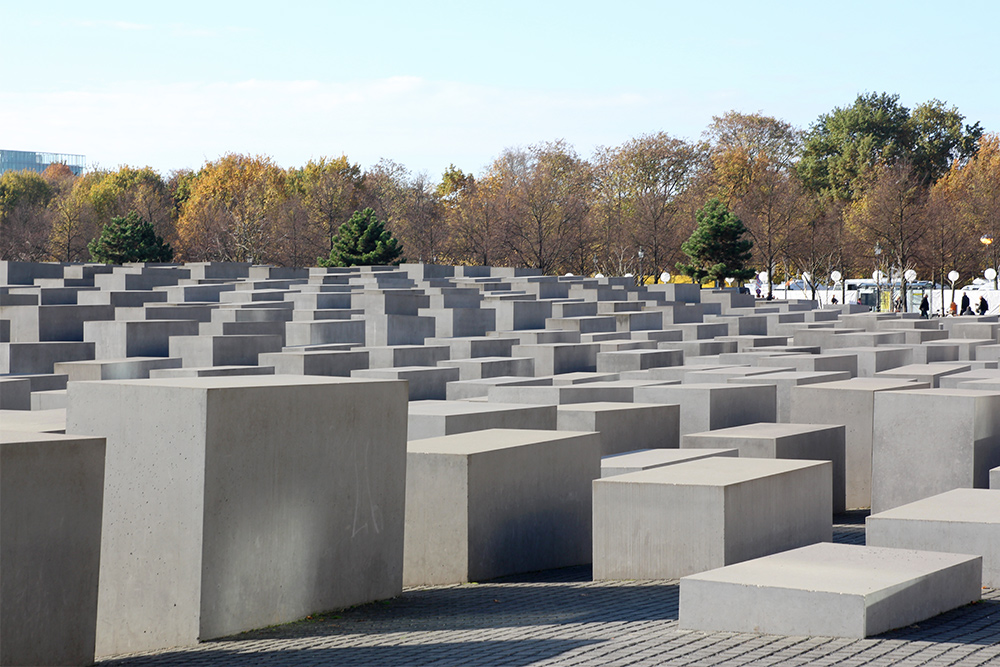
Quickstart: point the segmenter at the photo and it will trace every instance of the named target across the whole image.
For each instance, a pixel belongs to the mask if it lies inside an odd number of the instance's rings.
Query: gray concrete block
[[[702,384],[681,384],[638,387],[634,392],[634,400],[641,403],[680,404],[680,435],[760,422],[774,422],[776,418],[776,387],[772,385]]]
[[[401,592],[406,386],[402,383],[285,376],[257,376],[71,383],[67,425],[71,432],[107,436],[107,453],[97,641],[98,656],[177,646],[300,618],[308,614],[395,596]]]
[[[684,435],[681,444],[683,448],[738,449],[740,458],[769,458],[830,461],[832,465],[833,513],[842,513],[845,509],[845,427],[841,425],[759,423]]]
[[[279,336],[260,335],[198,336],[172,336],[169,343],[169,356],[182,358],[184,367],[220,366],[227,365],[257,365],[260,354],[270,352],[281,352],[283,342]]]
[[[131,321],[108,321],[86,322],[84,326],[84,340],[94,343],[95,359],[118,359],[126,357],[169,357],[170,336],[191,336],[199,334],[199,323],[194,320],[133,320]]]
[[[0,343],[0,375],[13,374],[52,374],[55,363],[65,361],[88,360],[94,359],[94,343],[86,342],[69,342],[47,341],[49,342],[7,343]]]
[[[459,368],[460,373],[460,380],[469,380],[496,377],[534,377],[534,359],[530,357],[478,357],[469,359],[444,360],[438,363],[439,366]]]
[[[562,431],[593,431],[601,433],[601,457],[639,449],[677,448],[679,444],[679,405],[655,405],[608,402],[586,402],[558,405],[557,428]]]
[[[858,355],[849,353],[823,353],[819,354],[806,354],[764,358],[759,361],[760,366],[770,366],[791,367],[800,372],[848,372],[851,377],[858,377]]]
[[[450,359],[450,348],[445,345],[426,345],[376,346],[361,348],[369,353],[369,368],[388,368],[408,366],[436,366],[439,362]]]
[[[178,358],[162,357],[136,357],[117,359],[103,359],[83,361],[57,362],[54,366],[55,374],[66,374],[68,382],[79,381],[88,381],[118,379],[135,379],[148,378],[151,371],[158,369],[166,369],[181,368],[182,360]]]
[[[837,544],[816,544],[680,579],[680,604],[679,627],[686,630],[760,633],[780,635],[865,638],[919,622],[981,598],[981,558],[974,556]]]
[[[827,462],[713,457],[601,479],[594,482],[593,579],[672,579],[820,541],[828,541],[832,538],[831,505],[831,464]]]
[[[850,347],[840,348],[838,352],[854,354],[857,358],[858,377],[863,378],[874,377],[876,373],[913,363],[913,348],[902,346],[882,346],[880,347]]]
[[[0,377],[0,410],[31,410],[31,381],[24,377]]]
[[[435,400],[410,401],[408,408],[408,441],[497,428],[515,428],[541,430],[555,430],[557,423],[556,405],[509,404],[492,402],[478,403],[463,401]]]
[[[298,351],[286,349],[280,352],[270,352],[259,354],[259,364],[273,368],[272,372],[281,375],[309,375],[339,377],[350,377],[354,370],[369,368],[369,352],[363,349],[342,351],[338,350],[306,350]]]
[[[646,449],[605,456],[601,459],[601,478],[624,474],[716,456],[738,457],[739,453],[737,449]]]
[[[849,510],[870,507],[872,500],[872,462],[875,394],[881,391],[926,389],[929,385],[909,380],[900,380],[873,378],[854,378],[849,380],[797,386],[792,389],[791,421],[795,423],[834,424],[845,424],[846,505]]]
[[[105,447],[104,438],[34,433],[0,430],[0,576],[0,641],[3,665],[88,665],[94,662],[104,487]]]
[[[275,375],[275,368],[271,366],[240,366],[218,366],[165,369],[154,370],[150,371],[150,379],[209,377],[249,376],[260,375]]]
[[[759,375],[730,377],[727,381],[734,384],[773,384],[776,388],[776,421],[780,423],[791,423],[791,411],[792,391],[794,387],[802,385],[845,380],[852,378],[847,371],[835,372],[811,372],[785,371]]]
[[[500,576],[590,562],[591,534],[591,482],[600,476],[599,438],[597,434],[499,429],[408,442],[407,451],[406,513],[404,585],[446,584],[490,579]]]
[[[662,349],[629,349],[610,352],[598,352],[596,356],[596,372],[607,372],[616,373],[628,371],[637,371],[652,368],[679,366],[683,364],[683,354],[680,350]]]
[[[1000,392],[991,393],[958,389],[922,389],[924,390],[879,392],[875,395],[874,408],[872,472],[872,511],[879,512],[956,488],[989,488],[989,469],[1000,465]]]
[[[971,367],[967,364],[951,363],[934,363],[932,364],[911,364],[876,373],[874,377],[899,378],[907,378],[928,383],[931,388],[938,388],[942,377],[959,373],[970,371]]]
[[[408,382],[409,392],[409,400],[446,400],[448,382],[459,381],[459,370],[455,368],[435,367],[410,366],[406,367],[371,369],[363,369],[352,371],[351,376],[357,378],[404,380]]]
[[[977,555],[983,557],[982,585],[991,588],[1000,588],[1000,491],[988,489],[955,489],[871,515],[866,520],[866,544],[870,546]]]
[[[527,344],[517,345],[512,348],[512,355],[519,357],[531,357],[535,359],[535,373],[540,376],[561,374],[575,372],[596,372],[596,356],[599,351],[599,344],[593,343],[551,343],[549,344]]]
[[[286,333],[285,341],[287,345],[294,346],[309,345],[329,343],[349,343],[361,345],[365,345],[365,321],[360,319],[353,320],[333,320],[293,321],[286,323],[285,329]]]

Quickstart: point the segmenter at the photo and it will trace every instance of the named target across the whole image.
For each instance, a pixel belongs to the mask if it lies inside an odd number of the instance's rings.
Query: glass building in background
[[[0,174],[9,171],[20,171],[26,169],[42,173],[50,164],[63,163],[67,165],[74,175],[81,176],[86,166],[86,161],[83,155],[42,152],[23,151],[0,149]]]

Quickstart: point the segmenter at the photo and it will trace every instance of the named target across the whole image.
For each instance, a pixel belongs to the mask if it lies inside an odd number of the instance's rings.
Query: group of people
[[[985,315],[989,309],[989,305],[984,296],[981,296],[975,312],[971,307],[971,302],[967,294],[963,293],[961,301],[961,309],[953,301],[950,305],[950,315],[975,315],[973,314]],[[921,307],[922,316],[924,316],[924,307],[922,302]],[[923,300],[926,301],[926,295]]]

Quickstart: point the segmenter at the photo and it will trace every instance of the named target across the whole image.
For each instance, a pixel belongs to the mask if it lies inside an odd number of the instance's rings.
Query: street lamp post
[[[641,286],[644,284],[643,269],[643,264],[644,252],[640,246],[638,249],[637,256],[639,260],[639,266],[638,285]]]
[[[992,234],[987,233],[980,237],[980,241],[987,249],[987,253],[991,262],[990,267],[995,273],[997,266],[996,255],[996,251],[993,247],[994,240]],[[994,290],[998,289],[997,277],[994,273],[993,281],[994,285]],[[992,254],[988,251],[993,250]]]
[[[875,272],[872,274],[876,281],[876,307],[875,309],[877,312],[881,310],[881,279],[882,273],[879,268],[880,266],[880,256],[882,253],[882,249],[879,243],[877,241],[873,250],[875,258]]]

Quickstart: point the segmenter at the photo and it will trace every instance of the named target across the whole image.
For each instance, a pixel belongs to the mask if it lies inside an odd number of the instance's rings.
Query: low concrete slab
[[[680,627],[687,630],[745,632],[800,636],[823,636],[864,638],[921,621],[981,598],[982,559],[977,556],[836,544],[816,544],[680,579]]]
[[[601,457],[601,478],[637,472],[644,470],[717,456],[738,457],[739,451],[733,447],[729,449],[648,449],[628,452]]]

